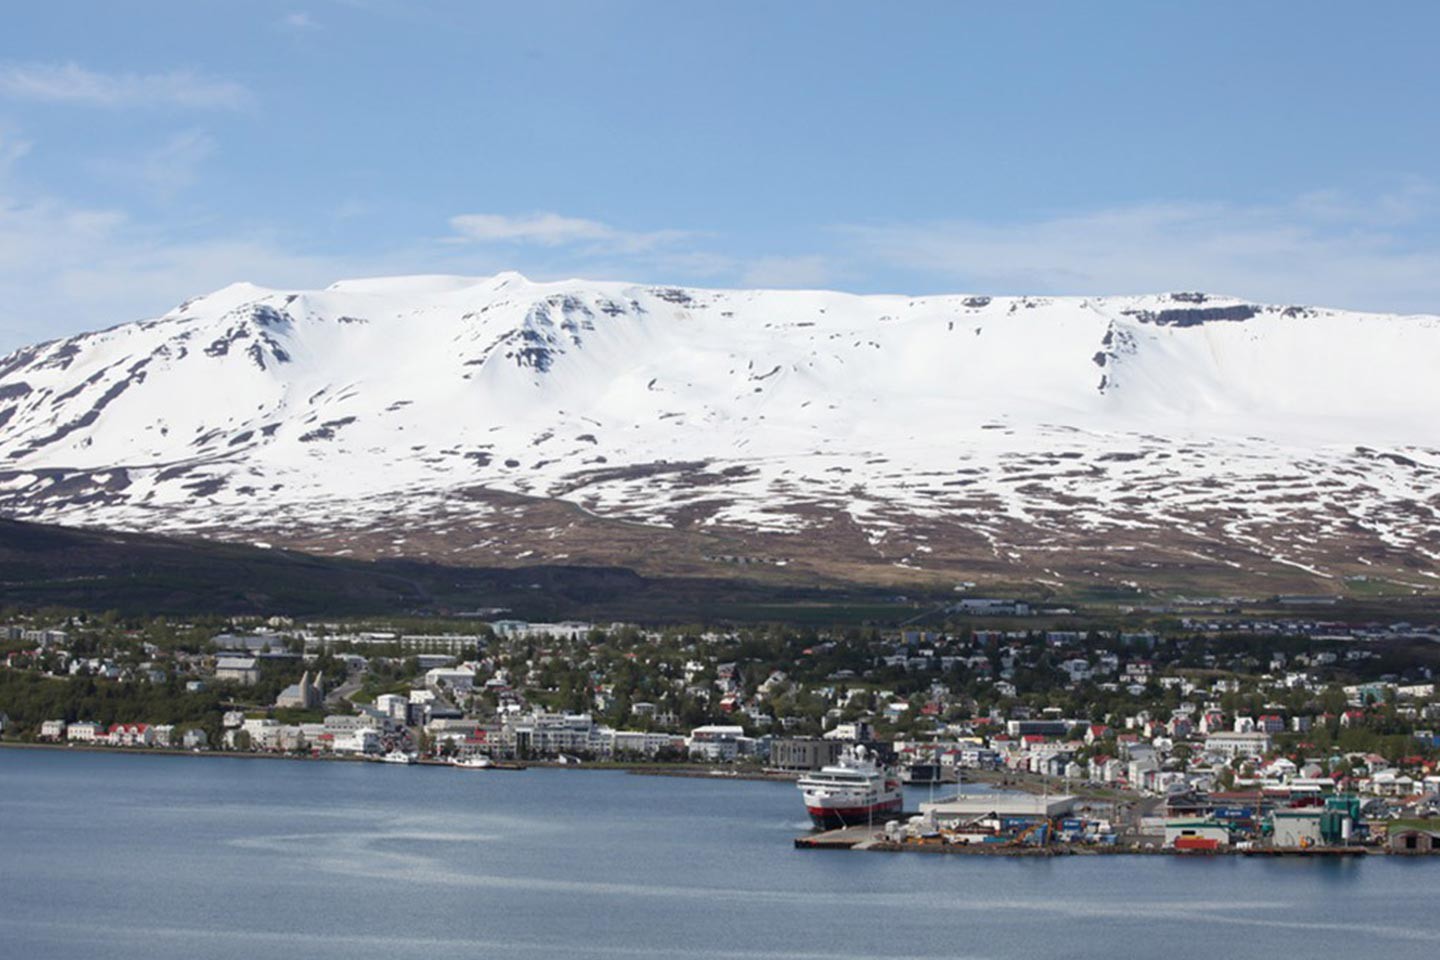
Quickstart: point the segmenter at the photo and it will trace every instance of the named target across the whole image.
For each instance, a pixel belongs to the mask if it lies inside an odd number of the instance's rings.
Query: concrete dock
[[[883,838],[883,828],[867,825],[834,829],[795,838],[794,844],[797,849],[864,849],[865,845],[872,844]]]

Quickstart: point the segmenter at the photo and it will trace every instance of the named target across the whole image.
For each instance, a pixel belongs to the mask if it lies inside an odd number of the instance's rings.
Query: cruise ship
[[[876,762],[863,746],[857,746],[846,751],[835,764],[801,777],[797,784],[803,795],[807,810],[816,826],[825,829],[866,823],[901,811],[903,800],[900,783],[890,770]]]

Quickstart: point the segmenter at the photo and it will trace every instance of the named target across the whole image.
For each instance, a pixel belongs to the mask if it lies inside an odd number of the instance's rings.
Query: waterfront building
[[[1226,824],[1207,819],[1189,819],[1187,820],[1171,820],[1165,822],[1164,844],[1166,848],[1197,850],[1216,850],[1230,845],[1230,827]]]
[[[707,725],[693,729],[687,741],[687,748],[691,757],[709,762],[732,761],[742,752],[742,741],[746,740],[743,727],[736,725]]]
[[[1362,803],[1359,798],[1352,795],[1337,795],[1326,799],[1323,806],[1309,806],[1287,809],[1277,809],[1271,814],[1272,842],[1277,847],[1341,846],[1351,843],[1361,820]]]
[[[92,743],[103,739],[105,734],[104,728],[94,722],[78,722],[69,725],[66,731],[66,739],[71,742]]]
[[[361,728],[347,733],[335,735],[333,743],[333,751],[338,754],[374,754],[380,752],[381,747],[379,731],[369,728]]]
[[[446,741],[460,742],[474,738],[482,725],[478,720],[453,717],[431,719],[425,726],[425,731],[437,745]]]
[[[544,756],[565,753],[569,754],[598,753],[609,742],[602,740],[590,714],[556,714],[537,711],[527,715],[506,716],[502,729],[503,746],[523,756]]]
[[[1277,847],[1308,847],[1320,845],[1321,839],[1321,819],[1324,812],[1317,808],[1304,808],[1295,810],[1277,810],[1272,815],[1272,823],[1274,829],[1272,843]]]
[[[602,735],[608,733],[609,737],[608,753],[615,757],[635,756],[654,757],[665,751],[679,752],[685,750],[685,738],[679,734],[659,732],[601,730]]]
[[[1068,795],[1043,796],[1030,794],[995,792],[979,794],[963,794],[939,801],[920,803],[920,812],[943,826],[965,825],[980,820],[1021,821],[1049,820],[1069,816],[1074,810],[1078,801],[1076,797]]]
[[[1440,831],[1410,829],[1391,832],[1387,837],[1386,846],[1391,853],[1410,854],[1432,853],[1440,850]]]
[[[250,749],[272,751],[280,749],[281,725],[279,721],[271,718],[246,718],[237,730],[226,731],[226,745],[234,749],[237,744],[237,736],[242,732],[249,737]]]
[[[154,730],[146,723],[133,723],[131,724],[115,724],[110,727],[107,733],[106,740],[111,746],[149,746],[154,744]]]
[[[65,739],[67,725],[64,720],[48,720],[42,722],[39,735],[41,739],[57,741]]]

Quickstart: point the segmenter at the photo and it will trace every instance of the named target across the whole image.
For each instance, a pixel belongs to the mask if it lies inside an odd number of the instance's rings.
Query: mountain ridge
[[[1377,577],[1398,589],[1429,590],[1440,578],[1440,456],[1430,430],[1440,403],[1427,371],[1440,368],[1440,319],[1273,305],[1195,293],[1121,297],[865,296],[828,291],[730,291],[577,280],[537,283],[510,272],[487,278],[432,276],[343,280],[321,290],[287,291],[235,283],[155,318],[23,348],[0,361],[0,513],[17,518],[270,542],[351,557],[416,556],[449,563],[610,562],[646,559],[645,537],[674,546],[649,560],[697,572],[734,560],[880,582],[970,582],[1088,589],[1241,586],[1250,578],[1339,589]],[[514,515],[547,516],[528,526]]]

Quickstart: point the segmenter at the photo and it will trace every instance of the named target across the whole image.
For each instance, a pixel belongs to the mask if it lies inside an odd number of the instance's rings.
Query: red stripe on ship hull
[[[865,824],[872,819],[885,813],[898,812],[902,805],[901,799],[896,799],[866,806],[839,808],[828,808],[807,806],[807,810],[816,826],[827,829],[844,826]]]

